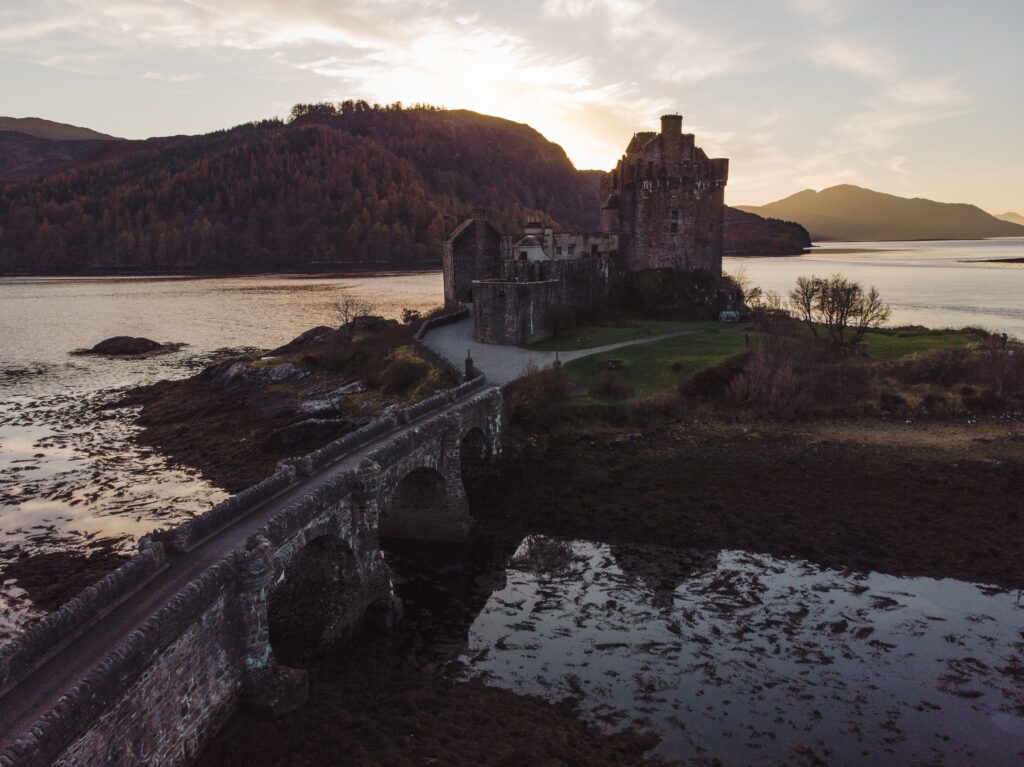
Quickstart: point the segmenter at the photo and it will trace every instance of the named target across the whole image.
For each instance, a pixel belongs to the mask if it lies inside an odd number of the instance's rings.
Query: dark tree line
[[[596,178],[575,170],[562,151],[527,126],[463,111],[452,112],[431,107],[380,106],[354,102],[296,106],[288,123],[271,120],[199,136],[124,143],[122,155],[30,181],[16,182],[0,187],[0,270],[71,271],[84,268],[157,270],[260,270],[274,268],[307,268],[326,263],[382,262],[399,267],[439,259],[445,215],[460,216],[483,204],[496,224],[511,232],[533,217],[571,227],[592,228],[599,209]]]

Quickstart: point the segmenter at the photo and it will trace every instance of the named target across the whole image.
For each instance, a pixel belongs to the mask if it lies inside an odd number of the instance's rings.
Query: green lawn
[[[944,330],[910,329],[898,331],[870,331],[865,334],[864,340],[868,348],[868,356],[871,360],[885,362],[896,360],[908,355],[943,347],[959,348],[967,346],[975,340],[969,332],[958,330]]]
[[[652,320],[628,320],[607,325],[574,327],[565,331],[557,338],[549,339],[527,347],[532,350],[545,351],[567,351],[592,348],[654,335],[691,330],[701,330],[717,328],[719,323],[710,322],[662,321]]]
[[[608,359],[620,360],[624,367],[624,382],[633,389],[632,399],[644,398],[669,390],[708,365],[744,350],[746,330],[712,323],[691,323],[708,328],[704,332],[627,347],[574,360],[564,365],[564,370],[571,381],[593,392],[597,388],[603,364]],[[755,336],[751,332],[751,342]],[[598,399],[592,394],[591,399]]]

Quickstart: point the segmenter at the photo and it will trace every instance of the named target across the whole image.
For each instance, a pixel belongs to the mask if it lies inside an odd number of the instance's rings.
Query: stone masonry
[[[625,273],[664,269],[721,273],[723,244],[724,189],[728,179],[728,159],[709,159],[690,134],[682,133],[682,116],[672,114],[661,117],[661,132],[636,132],[615,169],[602,180],[602,233],[560,232],[530,221],[522,236],[503,236],[481,210],[456,228],[443,245],[443,263],[446,306],[472,303],[477,341],[499,344],[525,344],[551,336],[556,306],[581,306],[607,295]]]
[[[241,705],[275,717],[304,703],[307,683],[304,671],[292,665],[309,652],[346,634],[373,607],[375,615],[394,615],[398,609],[379,542],[381,536],[452,541],[465,535],[471,523],[461,473],[465,459],[500,455],[505,403],[501,389],[483,389],[483,377],[381,419],[281,469],[240,502],[222,504],[177,530],[162,531],[142,541],[140,554],[105,579],[55,619],[0,650],[0,765],[186,765],[192,762],[222,725]],[[140,583],[139,574],[172,579],[197,568],[198,575],[141,622],[132,617],[132,601],[141,601],[160,582]],[[121,631],[121,624],[131,629],[108,645],[100,663],[74,670],[92,633]],[[161,570],[166,560],[178,566]]]

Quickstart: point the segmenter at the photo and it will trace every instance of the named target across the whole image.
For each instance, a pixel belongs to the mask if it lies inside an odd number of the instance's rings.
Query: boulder
[[[86,353],[107,356],[138,356],[162,350],[172,345],[165,345],[147,338],[142,337],[116,336],[101,341],[86,352]]]

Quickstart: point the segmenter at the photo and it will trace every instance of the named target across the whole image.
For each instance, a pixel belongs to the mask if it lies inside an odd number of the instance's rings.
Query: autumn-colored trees
[[[77,269],[204,270],[252,271],[372,261],[399,266],[439,259],[445,215],[460,216],[483,204],[496,224],[512,232],[534,217],[573,227],[591,228],[599,209],[595,177],[577,172],[560,149],[526,126],[468,112],[450,112],[430,107],[372,106],[360,101],[336,105],[298,105],[288,124],[273,119],[203,136],[125,143],[123,155],[35,180],[0,186],[0,270],[64,271]]]

